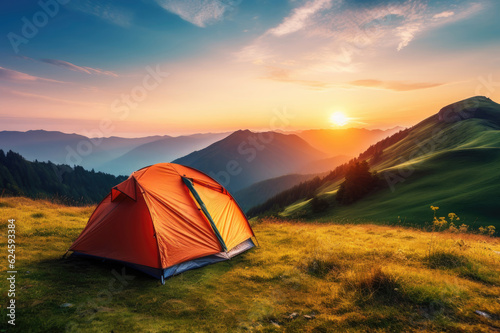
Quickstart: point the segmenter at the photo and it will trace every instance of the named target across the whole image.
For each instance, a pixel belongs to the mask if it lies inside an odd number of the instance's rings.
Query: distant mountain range
[[[411,127],[373,145],[359,156],[359,160],[368,160],[386,184],[385,188],[349,206],[343,206],[336,203],[335,194],[346,170],[346,165],[341,166],[325,177],[317,185],[315,194],[331,203],[330,211],[313,218],[321,220],[358,219],[362,220],[395,223],[400,220],[404,223],[422,225],[432,221],[432,213],[429,209],[430,205],[439,206],[438,216],[445,216],[452,211],[461,217],[460,223],[464,223],[474,226],[488,224],[500,226],[498,221],[500,194],[500,105],[483,96],[477,96],[446,106],[434,115]],[[293,188],[279,194],[251,210],[252,215],[261,214],[277,207],[283,216],[292,216],[296,214],[311,214],[310,199],[296,196]]]
[[[221,140],[199,151],[194,152],[184,157],[174,160],[175,163],[193,167],[206,173],[215,178],[230,191],[234,192],[263,180],[297,172],[306,164],[327,157],[325,153],[314,148],[305,141],[296,135],[273,132],[255,133],[248,130],[240,130]]]
[[[165,136],[154,136],[138,138],[123,138],[119,137],[99,138],[90,138],[80,135],[53,131],[36,130],[27,132],[9,131],[0,131],[0,149],[6,151],[11,150],[20,154],[29,161],[50,161],[56,164],[78,165],[88,169],[93,169],[116,175],[128,175],[132,172],[145,166],[162,162],[170,162],[174,159],[185,155],[195,150],[200,149],[227,136],[230,133],[219,133],[197,134],[177,137]]]
[[[360,129],[325,129],[296,132],[252,132],[248,130],[242,130],[231,133],[217,133],[197,134],[174,137],[168,136],[152,136],[140,138],[123,138],[119,137],[99,138],[90,138],[80,135],[51,131],[37,130],[24,132],[8,131],[0,131],[0,149],[14,151],[31,161],[49,161],[53,163],[82,166],[86,169],[117,175],[128,175],[134,171],[149,165],[164,162],[175,162],[197,168],[213,176],[223,183],[227,182],[227,189],[238,194],[239,202],[246,208],[262,203],[273,195],[313,176],[324,173],[349,160],[356,152],[374,142],[380,137],[391,134],[395,129],[385,131]],[[277,181],[272,178],[286,176]],[[256,196],[259,188],[263,190]]]
[[[34,130],[26,132],[10,131],[0,131],[0,149],[6,151],[11,150],[21,154],[25,158],[32,161],[36,160],[41,161],[50,161],[57,164],[65,164],[72,165],[77,164],[89,169],[96,168],[104,162],[109,161],[122,155],[137,146],[163,138],[160,136],[154,136],[134,139],[115,137],[91,139],[82,135],[70,134],[55,131]]]
[[[149,142],[139,145],[122,155],[110,161],[101,164],[98,168],[101,171],[113,174],[122,174],[127,175],[146,166],[164,162],[170,162],[175,159],[207,146],[224,138],[230,133],[209,133],[207,134],[198,134],[175,137],[162,137],[161,139]]]

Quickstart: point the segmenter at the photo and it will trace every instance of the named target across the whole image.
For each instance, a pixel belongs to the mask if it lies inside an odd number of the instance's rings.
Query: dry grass
[[[125,271],[135,277],[122,286],[117,282],[111,270],[121,271],[122,266],[84,260],[59,260],[61,256],[82,230],[93,207],[64,207],[44,201],[36,201],[20,198],[0,199],[0,228],[5,228],[8,218],[15,218],[19,247],[16,253],[19,272],[18,291],[18,331],[147,332],[282,332],[418,332],[422,331],[485,332],[500,330],[500,242],[497,238],[475,235],[431,233],[401,228],[370,225],[344,225],[263,221],[253,226],[261,246],[231,260],[185,273],[167,280],[166,285],[132,270]],[[476,314],[476,309],[492,315],[489,319]],[[73,307],[61,308],[62,303],[73,303]],[[5,239],[0,239],[0,248],[6,248]],[[288,317],[293,311],[300,315],[295,318]],[[2,306],[2,318],[6,309]],[[5,268],[5,260],[0,267]]]

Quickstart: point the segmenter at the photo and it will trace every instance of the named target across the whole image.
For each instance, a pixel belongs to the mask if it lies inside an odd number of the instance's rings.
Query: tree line
[[[18,153],[10,151],[5,154],[3,150],[0,150],[0,195],[23,196],[37,199],[39,198],[48,199],[65,204],[80,205],[94,204],[101,201],[109,192],[112,187],[127,179],[125,176],[116,176],[92,170],[88,171],[80,166],[57,165],[51,162],[28,161]]]

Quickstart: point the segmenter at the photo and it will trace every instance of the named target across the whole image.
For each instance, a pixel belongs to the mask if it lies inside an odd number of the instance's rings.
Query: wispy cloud
[[[74,71],[88,74],[92,74],[107,75],[117,77],[119,76],[115,73],[110,71],[103,70],[98,68],[94,68],[86,66],[79,66],[66,61],[54,59],[40,59],[40,61],[49,64],[57,66],[68,69]]]
[[[123,27],[130,27],[133,17],[132,12],[123,8],[100,1],[90,0],[71,0],[67,6],[71,9],[79,11],[87,14],[92,15],[116,25]]]
[[[443,11],[443,12],[436,14],[433,16],[434,19],[445,18],[453,16],[455,13],[452,11]]]
[[[269,30],[268,32],[276,36],[280,36],[295,32],[301,30],[316,13],[321,10],[329,8],[331,6],[332,0],[314,0],[305,4],[304,6],[296,8],[290,16],[284,19],[282,23],[276,27]]]
[[[349,81],[349,85],[370,88],[383,89],[397,91],[407,91],[423,89],[431,88],[441,86],[445,84],[443,83],[413,82],[391,81],[384,81],[372,79],[365,79],[363,80],[358,80],[350,82]]]
[[[234,0],[159,0],[155,0],[159,5],[166,10],[199,27],[204,27],[222,20],[224,17],[225,13],[233,9],[240,1]]]
[[[62,83],[66,83],[61,81],[50,79],[40,77],[9,69],[2,67],[0,67],[0,78],[1,80],[18,82],[39,82]]]
[[[396,32],[396,36],[400,37],[400,41],[397,47],[397,50],[400,51],[405,47],[409,45],[409,44],[422,29],[422,23],[417,22],[411,25],[407,25],[397,28]]]
[[[331,85],[327,82],[320,81],[314,80],[309,80],[297,79],[292,77],[293,73],[291,70],[283,68],[278,67],[268,66],[268,75],[262,78],[264,79],[281,82],[292,83],[298,84],[317,90],[323,90],[329,88]]]
[[[294,63],[290,70],[299,70],[303,73],[322,73],[357,72],[378,55],[401,51],[424,32],[470,16],[482,8],[480,3],[473,3],[463,0],[459,0],[451,6],[440,2],[432,3],[424,0],[386,1],[310,0],[297,7],[277,25],[269,29],[234,55],[238,61],[249,62],[265,67],[285,63]],[[298,75],[289,73],[290,77],[298,77]]]

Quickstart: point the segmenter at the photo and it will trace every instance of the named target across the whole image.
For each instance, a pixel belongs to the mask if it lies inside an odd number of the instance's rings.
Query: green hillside
[[[352,220],[392,223],[400,222],[412,225],[424,225],[432,221],[431,205],[440,206],[442,215],[453,212],[462,218],[462,222],[474,227],[482,225],[491,225],[500,226],[500,221],[498,204],[500,200],[500,105],[484,97],[474,97],[445,107],[437,114],[426,119],[413,127],[398,141],[379,150],[371,148],[370,153],[362,153],[359,159],[367,159],[384,181],[385,187],[351,205],[341,206],[335,202],[334,197],[337,189],[343,177],[342,173],[324,180],[315,194],[331,202],[329,210],[319,216],[311,216],[309,198],[296,201],[281,211],[280,215],[286,217],[313,217],[323,221],[342,218],[348,218]]]

